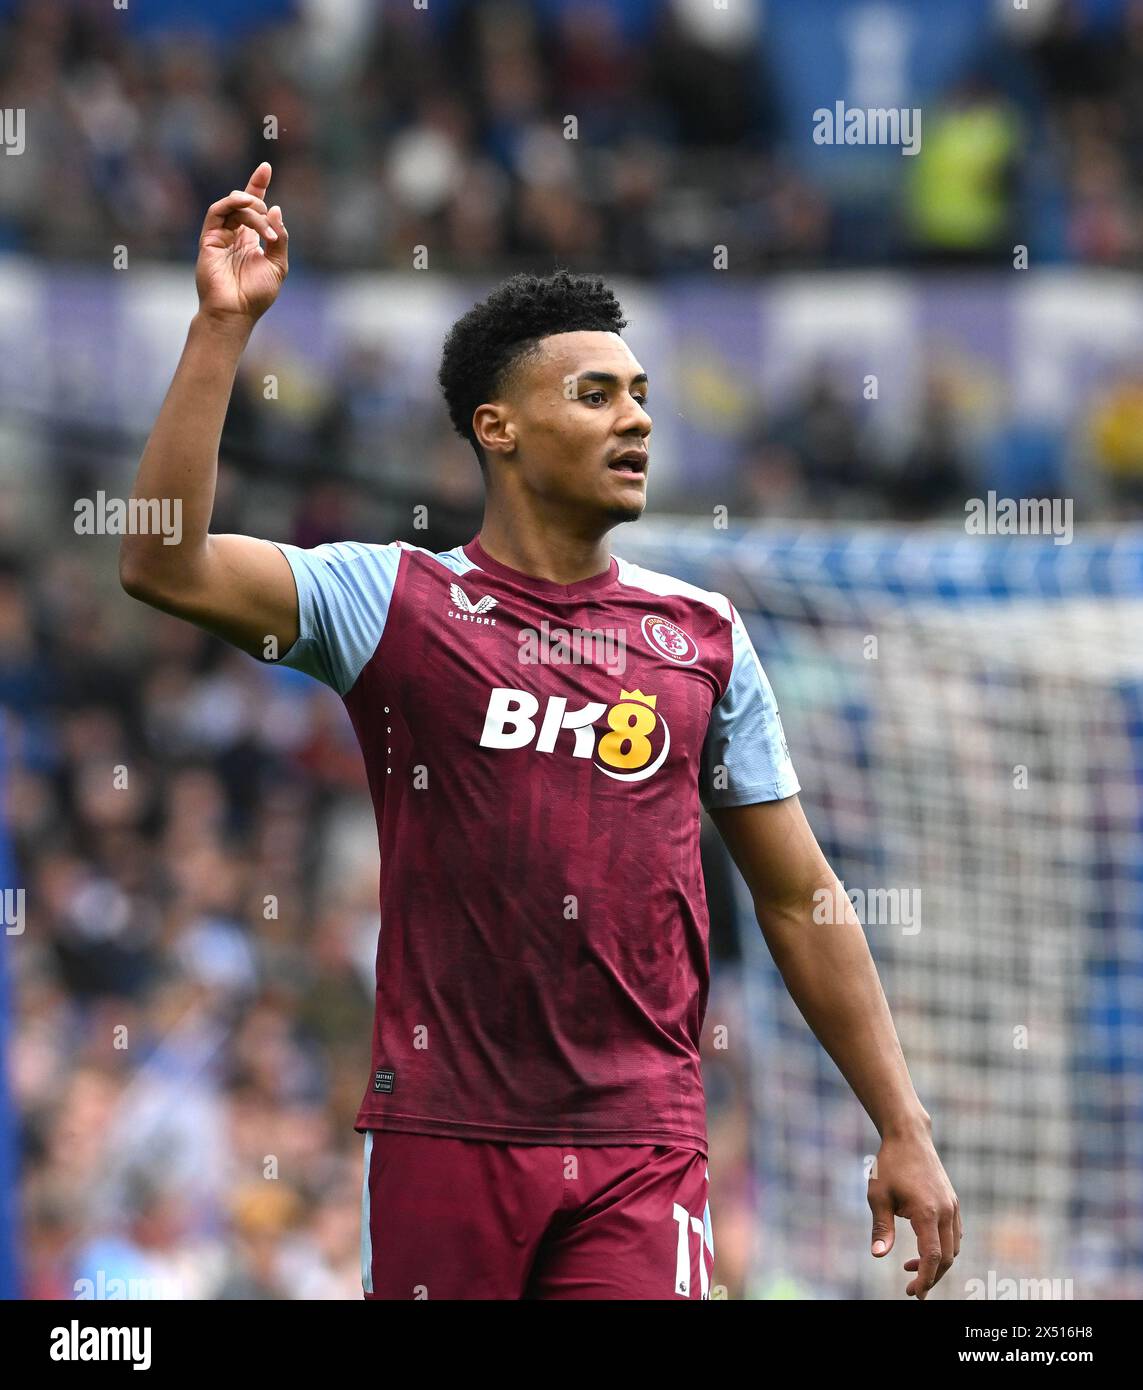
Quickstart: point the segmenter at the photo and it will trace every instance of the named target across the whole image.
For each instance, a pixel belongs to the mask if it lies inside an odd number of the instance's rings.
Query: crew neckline
[[[517,583],[533,592],[555,596],[571,597],[608,588],[617,581],[619,568],[617,559],[611,555],[608,569],[596,575],[565,585],[531,575],[508,566],[490,556],[480,543],[479,534],[462,547],[464,553],[479,569]]]

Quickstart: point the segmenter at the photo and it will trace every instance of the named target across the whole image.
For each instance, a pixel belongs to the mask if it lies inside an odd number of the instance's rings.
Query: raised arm
[[[288,271],[288,238],[280,207],[265,204],[272,168],[265,161],[255,170],[244,192],[235,191],[211,206],[203,224],[196,269],[199,309],[190,325],[182,356],[142,456],[132,497],[146,501],[174,500],[181,508],[181,535],[177,544],[166,544],[164,535],[126,535],[121,542],[119,572],[123,589],[143,602],[197,624],[258,657],[267,657],[267,638],[277,641],[276,655],[284,654],[298,637],[298,600],[290,565],[271,542],[249,536],[208,534],[216,487],[218,449],[238,363],[255,323],[274,301]]]

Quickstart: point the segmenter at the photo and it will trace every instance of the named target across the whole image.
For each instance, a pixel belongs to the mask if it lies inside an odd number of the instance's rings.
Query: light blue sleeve
[[[299,606],[299,638],[280,659],[280,664],[305,672],[345,695],[352,687],[383,635],[402,551],[397,544],[369,544],[358,542],[335,542],[307,549],[284,543],[276,543],[289,562],[297,586]]]
[[[733,614],[733,664],[726,690],[713,708],[703,751],[700,772],[700,797],[707,810],[786,798],[800,791],[783,730],[773,691],[739,615]]]

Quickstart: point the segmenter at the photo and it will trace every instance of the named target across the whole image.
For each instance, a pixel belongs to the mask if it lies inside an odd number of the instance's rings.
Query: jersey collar
[[[462,547],[463,553],[478,569],[512,582],[531,592],[561,597],[573,597],[610,588],[618,581],[618,563],[614,555],[610,559],[608,569],[598,574],[570,584],[564,585],[530,575],[505,565],[488,555],[480,543],[479,534]]]

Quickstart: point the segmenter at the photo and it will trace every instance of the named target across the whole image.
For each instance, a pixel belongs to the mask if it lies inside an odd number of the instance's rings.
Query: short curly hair
[[[617,333],[628,324],[613,292],[601,278],[560,271],[544,278],[522,273],[510,277],[456,321],[445,339],[438,378],[454,429],[473,446],[483,469],[485,460],[472,428],[472,418],[477,407],[499,395],[512,368],[546,336],[573,331],[608,331]]]

